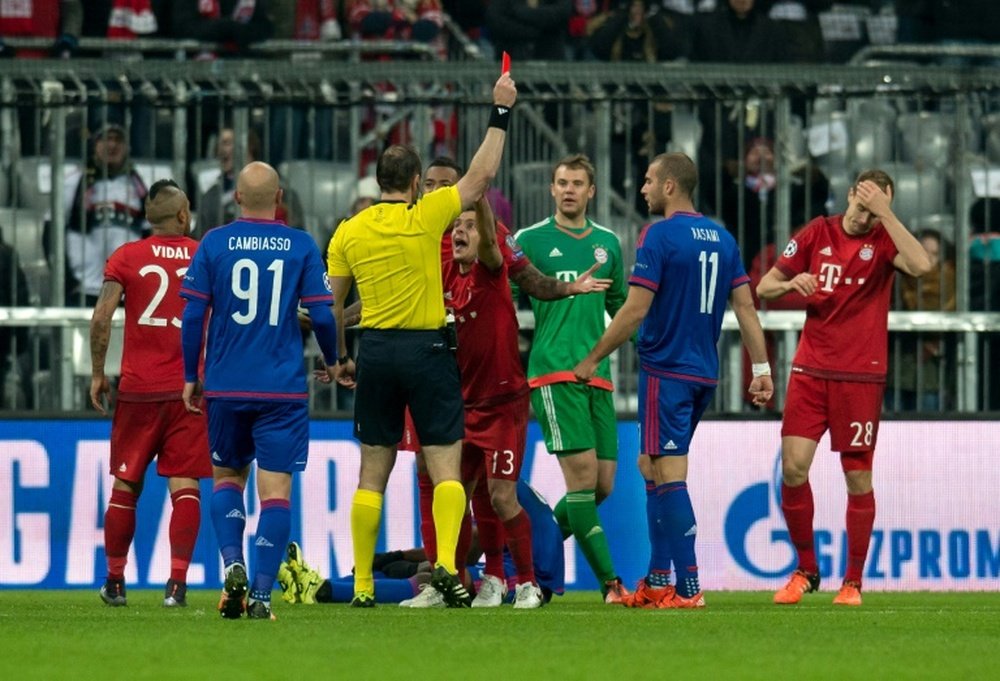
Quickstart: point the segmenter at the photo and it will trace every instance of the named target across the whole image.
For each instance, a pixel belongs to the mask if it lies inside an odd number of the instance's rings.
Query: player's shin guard
[[[590,566],[598,580],[602,584],[616,578],[606,536],[600,523],[595,498],[595,491],[592,489],[569,492],[566,496],[569,518],[573,533]]]
[[[196,542],[199,530],[201,509],[200,502],[200,492],[198,488],[183,488],[171,493],[172,510],[169,527],[169,538],[171,550],[171,574],[170,579],[182,584],[186,584],[186,576]]]
[[[648,529],[651,552],[648,570],[645,580],[648,586],[654,588],[661,588],[669,585],[672,561],[670,547],[670,540],[666,525],[659,521],[655,481],[646,480],[646,508]]]
[[[427,560],[433,565],[437,562],[437,546],[434,523],[433,509],[434,486],[428,472],[418,472],[418,484],[420,519],[420,533]]]
[[[262,500],[255,544],[256,549],[255,572],[249,596],[251,600],[269,602],[272,588],[290,536],[290,501],[280,498]]]
[[[225,568],[234,563],[245,563],[243,552],[243,543],[246,520],[246,513],[243,493],[243,489],[238,484],[226,482],[216,485],[213,491],[210,513],[218,544]]]
[[[107,556],[108,578],[118,580],[124,579],[124,572],[127,561],[128,551],[134,537],[136,522],[136,504],[139,496],[125,490],[113,489],[104,518],[105,551]]]
[[[781,506],[792,543],[797,553],[798,559],[798,569],[811,574],[818,574],[818,566],[814,548],[814,538],[813,527],[814,505],[813,496],[810,484],[807,480],[803,485],[792,487],[782,483],[781,490]]]
[[[457,571],[455,563],[455,558],[460,528],[466,508],[466,496],[463,486],[456,480],[447,480],[437,484],[434,490],[433,511],[438,548],[438,559],[437,563],[450,573],[454,575]]]
[[[558,524],[564,540],[573,534],[573,532],[569,517],[568,505],[566,495],[555,505],[553,513]]]
[[[484,573],[494,576],[505,582],[503,555],[504,539],[503,526],[492,505],[487,484],[483,478],[474,490],[472,498],[472,505],[475,516],[478,531],[480,548],[484,551],[485,563]]]
[[[874,491],[865,494],[853,495],[848,495],[848,499],[846,515],[846,524],[848,548],[848,563],[844,580],[861,584],[864,566],[868,551],[876,510]]]
[[[695,546],[697,529],[695,517],[686,482],[679,481],[660,485],[656,489],[658,508],[658,522],[665,525],[676,574],[676,589],[679,596],[689,598],[700,592]]]
[[[354,495],[351,511],[351,525],[354,559],[354,594],[366,593],[371,595],[374,591],[373,563],[380,526],[383,495],[378,492],[358,488]]]

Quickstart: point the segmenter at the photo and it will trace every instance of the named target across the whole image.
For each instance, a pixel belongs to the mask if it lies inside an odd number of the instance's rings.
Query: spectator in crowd
[[[273,38],[281,40],[304,40],[309,41],[324,40],[335,41],[342,39],[342,28],[338,20],[338,7],[340,3],[336,0],[310,0],[306,1],[286,0],[269,0],[270,14],[274,29]]]
[[[26,327],[16,327],[0,326],[0,385],[3,389],[0,393],[0,408],[13,409],[24,405],[22,396],[18,390],[13,394],[8,394],[6,378],[14,371],[18,385],[23,384],[25,377],[25,365],[20,361],[20,357],[27,349],[28,336]],[[26,306],[30,304],[26,277],[19,263],[17,253],[12,246],[4,242],[0,230],[0,307],[13,306]]]
[[[139,239],[148,233],[148,225],[144,218],[144,200],[148,191],[142,179],[129,162],[129,148],[124,127],[116,123],[105,123],[92,137],[90,157],[82,178],[76,187],[72,207],[66,221],[66,304],[93,307],[102,288],[105,260],[122,244]]]
[[[568,22],[572,9],[571,0],[492,0],[487,11],[487,22],[494,47],[498,53],[505,51],[515,60],[542,60],[557,61],[565,59],[568,33]]]
[[[166,4],[166,0],[88,0],[84,4],[82,35],[88,37],[126,40],[138,37],[148,37],[156,34],[169,35],[162,31],[168,18],[169,9]]]
[[[769,19],[765,10],[760,7],[757,0],[725,0],[713,12],[694,16],[691,55],[691,61],[737,63],[774,63],[784,59],[784,40],[776,24]],[[700,107],[699,115],[703,126],[702,142],[699,152],[699,175],[707,180],[701,185],[701,203],[707,212],[721,212],[721,196],[712,178],[726,174],[725,168],[735,166],[744,151],[740,140],[761,136],[766,130],[774,130],[770,118],[758,104],[747,102],[736,105],[743,108],[743,112],[725,107],[721,113],[721,129],[717,130],[716,107],[726,105],[719,103],[706,103]],[[723,168],[716,168],[716,154],[721,158]],[[718,150],[715,146],[717,135],[721,141]],[[744,253],[755,251],[743,245]]]
[[[427,43],[437,38],[443,25],[443,17],[439,0],[345,0],[345,13],[350,27],[353,34],[362,38],[410,40]]]
[[[199,200],[196,225],[198,239],[211,229],[232,222],[239,214],[239,208],[235,200],[236,173],[234,168],[235,148],[235,134],[233,128],[223,128],[219,134],[216,151],[220,166],[220,173],[218,178]],[[292,190],[282,183],[282,197],[278,207],[276,219],[292,226],[302,228],[303,210],[299,196]],[[246,155],[246,164],[259,159],[261,149],[260,138],[251,128],[248,132]]]
[[[724,168],[722,192],[722,218],[727,228],[739,240],[748,274],[751,270],[751,264],[760,250],[775,241],[776,204],[774,194],[777,182],[773,142],[770,138],[757,137],[747,143],[742,177],[738,163],[730,162]],[[829,181],[819,169],[807,161],[795,168],[792,173],[791,196],[791,226],[793,231],[813,217],[826,214],[826,204],[829,194]]]
[[[950,378],[954,372],[941,370],[949,354],[949,345],[942,335],[933,333],[903,334],[898,344],[891,344],[890,348],[898,348],[894,370],[888,374],[887,404],[901,410],[938,412],[943,406],[941,396],[947,397],[950,385],[942,384],[942,377]],[[951,245],[944,241],[938,230],[924,229],[916,235],[930,258],[932,269],[920,279],[905,274],[901,277],[900,286],[903,309],[909,311],[927,311],[931,310],[952,311],[956,310],[956,271]],[[898,390],[899,401],[895,399]]]
[[[591,22],[590,48],[598,59],[616,62],[640,62],[650,63],[681,58],[687,55],[687,25],[683,16],[665,9],[650,15],[652,0],[626,0],[615,10],[600,16]],[[623,191],[625,178],[639,177],[644,173],[649,159],[671,139],[670,102],[653,100],[651,107],[639,106],[631,107],[631,126],[616,126],[612,139],[612,186]],[[644,213],[646,207],[641,195],[635,194],[636,210]],[[625,162],[630,143],[632,167],[628,168]]]
[[[244,52],[253,44],[273,37],[274,27],[269,15],[269,0],[174,0],[171,4],[172,37],[225,44],[230,51]]]
[[[268,125],[269,143],[268,150],[271,164],[277,168],[286,158],[306,158],[311,156],[329,161],[333,151],[333,115],[330,107],[316,107],[312,126],[308,120],[308,106],[300,104],[290,105],[272,105],[269,110]],[[274,25],[274,39],[304,41],[339,41],[342,37],[342,28],[338,18],[338,0],[310,0],[306,2],[298,2],[294,0],[270,0],[271,17]]]
[[[969,246],[969,311],[1000,312],[1000,230],[996,227],[1000,222],[1000,198],[977,199],[971,208],[969,221],[972,237]],[[983,397],[980,408],[991,410],[1000,409],[1000,372],[994,370],[987,373],[982,371],[983,381],[980,393]],[[1000,367],[1000,338],[995,334],[979,336],[978,345],[980,366]]]
[[[834,0],[775,0],[771,5],[768,16],[775,23],[786,38],[786,57],[788,61],[800,63],[816,63],[826,61],[826,50],[819,20],[819,12],[827,10],[833,5]]]
[[[30,2],[0,2],[0,57],[9,57],[16,56],[20,58],[50,56],[64,58],[72,56],[76,51],[81,30],[83,11],[81,0],[34,0]],[[53,42],[49,51],[29,50],[16,50],[4,45],[4,37],[23,37],[50,38]]]
[[[600,16],[591,22],[590,47],[596,57],[603,60],[651,63],[676,59],[686,56],[689,48],[685,45],[686,37],[679,15],[665,11],[649,14],[652,0],[628,0],[616,10]]]

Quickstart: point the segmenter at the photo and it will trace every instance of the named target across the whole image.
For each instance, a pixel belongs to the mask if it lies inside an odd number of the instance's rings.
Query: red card
[[[505,50],[502,54],[502,63],[501,74],[509,74],[510,70],[511,62],[509,54]]]

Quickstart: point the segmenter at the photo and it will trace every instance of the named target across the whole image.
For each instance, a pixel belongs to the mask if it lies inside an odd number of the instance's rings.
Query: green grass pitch
[[[102,605],[94,591],[0,591],[0,679],[222,679],[308,681],[315,679],[508,680],[608,679],[612,681],[702,679],[1000,679],[1000,593],[866,593],[862,608],[834,608],[831,593],[807,595],[800,606],[774,607],[769,593],[708,593],[705,611],[645,611],[603,605],[595,592],[572,593],[537,611],[491,610],[411,610],[383,604],[372,610],[356,610],[343,605],[291,606],[276,600],[277,621],[222,620],[215,609],[217,592],[191,591],[188,609],[163,610],[160,591],[129,591],[129,607],[115,609]]]

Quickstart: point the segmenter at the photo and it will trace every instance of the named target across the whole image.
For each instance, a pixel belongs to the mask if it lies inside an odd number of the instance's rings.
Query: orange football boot
[[[655,607],[662,609],[698,609],[706,607],[703,592],[699,592],[690,597],[684,597],[675,592],[670,598],[665,598],[658,602]]]
[[[664,599],[668,600],[672,598],[675,592],[675,588],[669,585],[658,588],[648,586],[645,579],[640,579],[634,592],[628,595],[624,596],[621,600],[622,605],[629,608],[653,608],[657,607],[657,603]]]
[[[607,604],[621,604],[624,598],[631,594],[623,584],[620,578],[617,577],[606,582],[604,586],[605,590],[604,602]]]
[[[862,605],[861,586],[859,582],[845,580],[842,585],[838,593],[833,600],[833,604],[837,605],[858,606]]]
[[[820,583],[820,578],[818,574],[808,573],[797,568],[793,573],[784,587],[778,590],[773,597],[774,604],[796,604],[800,602],[803,594],[813,592],[818,590]]]

